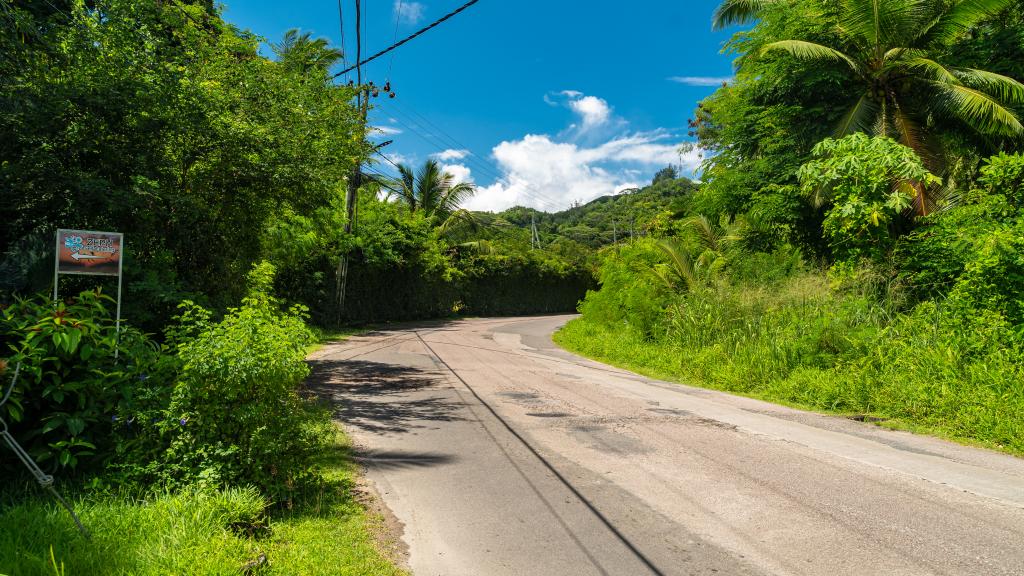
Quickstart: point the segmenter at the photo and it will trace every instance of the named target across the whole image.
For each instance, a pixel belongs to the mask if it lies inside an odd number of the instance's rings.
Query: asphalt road
[[[549,334],[570,316],[466,320],[375,332],[324,348],[313,359],[317,391],[335,400],[336,416],[350,430],[368,477],[401,524],[413,574],[423,576],[718,574],[909,575],[913,574],[1024,575],[1024,460],[841,418],[813,414],[722,393],[661,382],[574,356],[552,345]]]

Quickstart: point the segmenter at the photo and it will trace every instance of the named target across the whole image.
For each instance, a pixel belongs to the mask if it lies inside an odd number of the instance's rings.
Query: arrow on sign
[[[76,260],[87,259],[98,259],[105,258],[108,256],[87,255],[75,253],[70,256]]]

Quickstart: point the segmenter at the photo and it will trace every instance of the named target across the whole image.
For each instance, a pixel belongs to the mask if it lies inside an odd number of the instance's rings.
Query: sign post
[[[56,233],[56,245],[53,299],[58,300],[59,274],[117,276],[118,280],[115,333],[119,343],[122,283],[123,245],[123,233],[58,229]],[[115,360],[118,356],[118,347],[115,343]]]

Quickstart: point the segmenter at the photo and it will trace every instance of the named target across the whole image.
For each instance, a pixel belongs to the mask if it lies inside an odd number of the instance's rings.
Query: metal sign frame
[[[56,229],[55,236],[54,279],[53,298],[55,306],[58,298],[59,275],[73,275],[117,276],[118,282],[116,305],[115,336],[115,359],[118,359],[120,328],[123,274],[124,248],[124,233],[71,229]],[[62,233],[116,237],[118,241],[117,264],[117,273],[80,271],[61,271],[60,258],[62,246],[61,241]]]

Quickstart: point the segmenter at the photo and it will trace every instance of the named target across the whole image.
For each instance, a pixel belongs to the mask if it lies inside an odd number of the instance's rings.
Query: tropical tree
[[[670,288],[675,289],[685,288],[691,291],[714,284],[727,264],[727,254],[742,237],[741,232],[746,224],[744,220],[739,219],[731,221],[723,215],[717,225],[705,216],[701,215],[686,219],[682,223],[683,232],[688,232],[693,239],[692,246],[686,246],[676,238],[665,238],[658,240],[656,247],[667,257],[668,262],[654,265],[652,269],[656,276]]]
[[[443,171],[438,163],[432,159],[426,161],[415,174],[409,165],[399,164],[400,178],[395,188],[401,199],[411,212],[419,212],[432,221],[433,225],[444,231],[458,221],[473,222],[469,212],[461,207],[464,202],[475,194],[475,188],[472,184],[464,182],[456,183],[453,175]]]
[[[941,55],[969,30],[1013,4],[1015,0],[842,0],[828,6],[835,25],[832,46],[797,38],[777,40],[762,47],[759,54],[782,52],[804,61],[827,65],[837,65],[851,75],[857,87],[835,131],[837,137],[859,131],[892,137],[916,151],[933,170],[941,169],[943,159],[929,135],[929,127],[939,118],[958,120],[975,130],[988,135],[1020,136],[1024,128],[1014,108],[1024,104],[1024,84],[1007,76],[979,69],[948,66],[940,62]],[[753,20],[767,7],[788,0],[726,0],[715,13],[714,24],[717,28]]]
[[[279,62],[288,70],[304,75],[314,71],[319,71],[324,74],[343,57],[343,52],[339,49],[330,47],[326,38],[312,39],[309,32],[302,33],[298,28],[293,28],[286,31],[281,41],[270,45]]]

